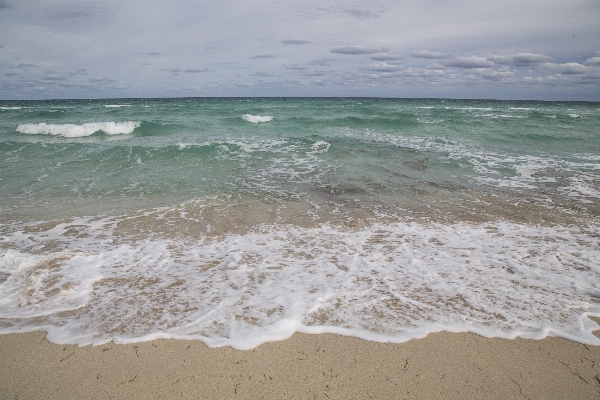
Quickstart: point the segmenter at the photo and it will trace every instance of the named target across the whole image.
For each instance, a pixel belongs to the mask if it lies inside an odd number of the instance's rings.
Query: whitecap
[[[246,121],[249,122],[253,123],[268,122],[272,120],[274,118],[271,116],[263,116],[257,115],[244,114],[241,118]]]
[[[104,107],[109,108],[113,108],[126,107],[130,107],[131,105],[124,104],[126,105],[124,105],[116,104],[114,105],[104,105]]]
[[[0,110],[20,110],[23,108],[21,107],[0,107]]]
[[[319,141],[314,143],[311,147],[313,151],[308,153],[324,153],[328,152],[328,151],[331,146],[331,144],[327,142],[323,141]]]
[[[16,130],[21,133],[26,134],[38,134],[59,136],[66,137],[83,137],[92,135],[96,132],[101,131],[108,135],[130,134],[138,127],[142,124],[138,121],[111,122],[103,122],[85,123],[80,125],[74,124],[54,124],[42,123],[20,124]]]

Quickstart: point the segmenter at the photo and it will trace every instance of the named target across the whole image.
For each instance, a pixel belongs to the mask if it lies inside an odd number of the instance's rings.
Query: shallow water
[[[461,100],[333,99],[123,99],[115,100],[0,102],[0,332],[47,329],[51,341],[82,344],[170,337],[200,339],[210,346],[248,348],[298,332],[331,332],[381,341],[402,341],[438,330],[475,332],[487,336],[541,338],[551,334],[598,345],[591,331],[596,325],[585,315],[600,315],[600,140],[600,104]]]

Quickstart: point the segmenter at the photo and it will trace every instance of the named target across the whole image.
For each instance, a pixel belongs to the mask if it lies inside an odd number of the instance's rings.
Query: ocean
[[[162,338],[202,340],[208,347],[229,346],[242,350],[289,337],[295,332],[341,334],[381,342],[401,342],[439,331],[471,332],[488,337],[539,339],[552,335],[599,346],[600,340],[590,332],[599,327],[588,316],[600,317],[600,103],[421,99],[331,98],[181,98],[173,99],[140,99],[0,101],[0,333],[46,331],[51,342],[79,344],[126,343]]]

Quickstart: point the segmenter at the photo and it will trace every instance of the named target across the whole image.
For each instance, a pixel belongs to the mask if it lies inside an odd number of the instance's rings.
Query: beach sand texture
[[[548,338],[541,340],[514,340],[490,339],[467,333],[436,333],[400,344],[377,343],[328,334],[317,335],[295,334],[289,340],[267,343],[248,351],[239,351],[226,347],[209,349],[201,341],[161,340],[125,345],[110,344],[84,347],[53,344],[47,341],[43,332],[0,335],[0,399],[157,399],[180,398],[209,399],[230,398],[259,399],[350,399],[596,399],[600,398],[600,347],[586,345],[558,338]]]

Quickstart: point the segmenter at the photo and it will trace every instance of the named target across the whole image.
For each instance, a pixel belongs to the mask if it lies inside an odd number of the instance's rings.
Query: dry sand
[[[600,347],[589,346],[554,337],[538,341],[490,339],[471,334],[437,333],[401,344],[382,344],[333,335],[311,335],[297,334],[285,341],[268,343],[248,351],[239,351],[228,348],[209,349],[198,341],[161,340],[127,345],[108,344],[94,347],[50,344],[43,332],[0,335],[0,399],[144,399],[165,398],[216,399],[224,398],[265,399],[299,398],[304,399],[368,399],[600,399]]]

